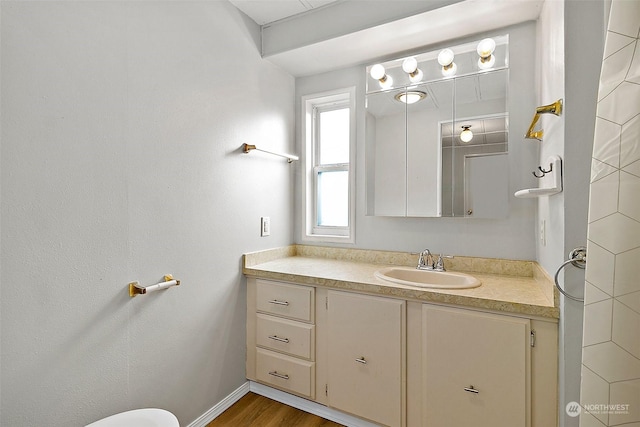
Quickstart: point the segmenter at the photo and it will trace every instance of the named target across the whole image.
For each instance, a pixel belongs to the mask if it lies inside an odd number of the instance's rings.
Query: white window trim
[[[301,100],[302,115],[301,138],[303,148],[301,158],[302,174],[302,181],[301,185],[302,191],[301,203],[302,223],[302,234],[301,238],[303,242],[319,242],[355,244],[355,172],[356,150],[356,122],[355,99],[355,87],[349,87],[320,93],[303,96]],[[317,171],[314,164],[314,150],[313,140],[315,139],[313,122],[314,108],[332,103],[345,104],[345,100],[350,110],[349,166],[342,165],[349,173],[349,227],[316,227],[316,184],[315,179]]]

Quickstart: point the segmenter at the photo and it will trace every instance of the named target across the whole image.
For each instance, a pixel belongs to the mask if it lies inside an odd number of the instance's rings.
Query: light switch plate
[[[270,217],[261,217],[261,235],[262,237],[271,235],[270,234]]]

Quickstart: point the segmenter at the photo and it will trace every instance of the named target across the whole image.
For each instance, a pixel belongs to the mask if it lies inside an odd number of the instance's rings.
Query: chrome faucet
[[[418,261],[418,264],[416,268],[419,270],[433,270],[434,268],[434,262],[433,257],[429,249],[426,249],[420,253]]]
[[[443,258],[451,259],[455,257],[454,256],[448,255],[444,255],[440,254],[433,268],[434,271],[442,271],[440,272],[446,271],[445,267],[444,266],[444,262]]]
[[[429,249],[426,249],[419,254],[418,264],[416,268],[419,270],[430,270],[442,272],[446,270],[444,266],[444,258],[451,259],[455,257],[453,256],[440,254],[436,261]]]

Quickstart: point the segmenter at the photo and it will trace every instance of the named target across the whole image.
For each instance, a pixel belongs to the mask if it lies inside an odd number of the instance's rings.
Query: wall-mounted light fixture
[[[384,89],[390,88],[393,84],[393,80],[391,76],[387,75],[384,66],[381,64],[376,64],[371,68],[370,73],[371,77],[378,80],[380,87]]]
[[[531,139],[536,139],[542,141],[543,134],[543,130],[535,131],[534,132],[534,128],[539,119],[541,114],[548,114],[550,113],[559,116],[562,114],[563,108],[563,103],[562,99],[558,99],[557,101],[551,104],[538,107],[528,130],[524,138]]]
[[[471,125],[465,125],[461,127],[463,129],[461,133],[460,134],[460,138],[461,142],[465,144],[470,142],[473,138],[473,134],[471,130],[470,131]]]
[[[403,70],[408,74],[409,74],[409,78],[412,83],[418,83],[422,80],[423,76],[423,72],[418,68],[418,63],[415,57],[410,57],[403,60],[402,66]]]
[[[427,93],[420,91],[404,91],[406,92],[401,92],[397,94],[394,98],[399,101],[406,104],[412,104],[417,102],[427,97]]]
[[[494,50],[495,52],[496,45],[495,41],[491,38],[485,38],[479,42],[477,48],[477,52],[480,57],[478,60],[478,67],[483,70],[492,68],[495,64],[496,60],[495,55],[493,55]]]
[[[457,70],[457,66],[454,61],[455,54],[452,50],[447,48],[442,50],[438,55],[438,62],[442,67],[441,71],[443,76],[448,77],[455,75]]]

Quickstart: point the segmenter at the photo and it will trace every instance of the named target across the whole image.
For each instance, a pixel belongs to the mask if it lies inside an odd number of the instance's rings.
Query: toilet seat
[[[143,409],[138,409],[120,413],[102,419],[94,422],[85,427],[180,427],[177,418],[170,412],[162,409],[154,408],[147,408]]]

